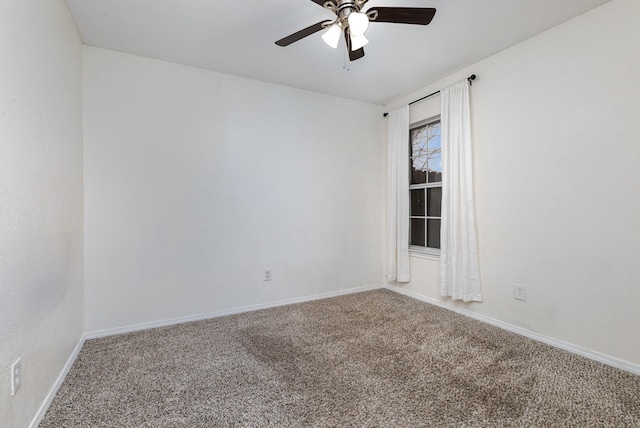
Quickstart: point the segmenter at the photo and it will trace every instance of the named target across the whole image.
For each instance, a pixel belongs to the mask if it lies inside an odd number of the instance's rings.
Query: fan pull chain
[[[347,53],[348,47],[344,50],[343,51],[343,70],[348,71],[352,70],[350,68],[350,66],[347,57]]]

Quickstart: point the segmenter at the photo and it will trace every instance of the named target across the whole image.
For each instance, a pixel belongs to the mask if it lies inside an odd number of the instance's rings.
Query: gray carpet
[[[384,290],[362,293],[87,341],[39,427],[433,427],[587,427],[591,426],[640,427],[640,378],[419,301]]]

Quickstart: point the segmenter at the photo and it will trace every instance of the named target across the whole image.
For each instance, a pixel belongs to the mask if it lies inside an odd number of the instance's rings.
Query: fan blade
[[[365,56],[364,49],[360,48],[354,51],[352,51],[351,46],[351,40],[348,28],[347,26],[344,31],[345,38],[350,61],[354,61],[361,58]]]
[[[354,61],[361,58],[365,56],[364,49],[362,48],[360,48],[354,51],[350,50],[349,51],[349,57],[350,61]]]
[[[288,36],[281,39],[275,42],[276,45],[284,47],[289,45],[301,39],[317,32],[325,28],[325,23],[330,23],[330,20],[326,20],[312,25]]]
[[[329,0],[310,0],[323,7],[324,7],[324,4]],[[335,1],[331,1],[334,3],[335,5]]]
[[[371,19],[372,22],[384,22],[409,24],[428,25],[436,14],[436,8],[422,8],[400,7],[375,7],[370,9],[365,13],[371,17],[373,12],[377,12],[377,16],[375,19]]]

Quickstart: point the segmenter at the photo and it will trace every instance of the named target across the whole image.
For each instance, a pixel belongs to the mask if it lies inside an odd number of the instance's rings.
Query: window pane
[[[428,168],[428,182],[442,182],[442,169],[441,146],[441,129],[440,122],[438,122],[428,126],[427,138]]]
[[[412,184],[419,184],[426,183],[427,181],[427,173],[426,171],[422,171],[417,169],[412,165],[410,168],[411,173],[410,182]]]
[[[427,247],[434,248],[440,248],[440,225],[441,221],[438,219],[428,219],[427,222]]]
[[[410,219],[410,245],[425,246],[425,219]]]
[[[427,127],[423,126],[410,131],[410,158],[411,184],[419,184],[427,182],[427,178],[428,160],[426,156],[427,148]]]
[[[440,171],[436,171],[430,170],[428,173],[428,180],[430,183],[434,183],[441,182],[442,180],[442,172]],[[442,159],[438,156],[436,160],[440,161]]]
[[[427,216],[440,217],[441,215],[441,208],[442,190],[441,186],[427,189]]]
[[[416,189],[410,191],[411,201],[411,211],[410,216],[425,216],[425,189]]]

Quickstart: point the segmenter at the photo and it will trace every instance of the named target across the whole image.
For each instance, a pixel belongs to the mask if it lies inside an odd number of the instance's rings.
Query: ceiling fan
[[[436,8],[392,7],[373,7],[364,12],[360,11],[369,0],[310,0],[315,3],[333,12],[336,16],[335,20],[325,20],[312,25],[275,42],[279,46],[287,46],[321,30],[328,28],[321,38],[330,46],[337,49],[341,34],[344,34],[350,61],[361,59],[364,55],[363,46],[369,42],[364,34],[368,28],[370,22],[381,22],[426,25],[430,23],[436,12]]]

